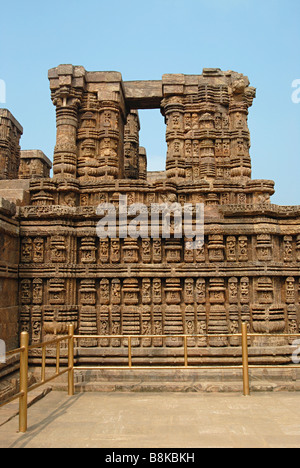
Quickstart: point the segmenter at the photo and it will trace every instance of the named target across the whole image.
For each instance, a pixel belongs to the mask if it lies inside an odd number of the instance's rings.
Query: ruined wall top
[[[223,88],[223,92],[228,100],[230,95],[235,95],[235,100],[243,98],[246,103],[250,106],[255,96],[255,88],[249,86],[250,84],[248,77],[233,71],[223,71],[217,68],[204,68],[202,74],[198,75],[172,74],[167,74],[163,75],[161,80],[143,81],[123,81],[121,73],[117,72],[90,72],[85,70],[83,66],[61,65],[50,70],[48,75],[50,82],[51,91],[55,94],[60,89],[62,94],[69,89],[83,89],[86,91],[97,93],[98,101],[107,100],[118,101],[122,96],[126,101],[127,108],[138,109],[161,108],[162,98],[174,95],[198,95],[199,87],[209,84],[214,88],[227,87],[227,89]]]
[[[0,109],[0,179],[17,179],[20,162],[20,139],[23,132],[23,128],[10,112],[6,109]]]
[[[176,184],[193,184],[206,183],[210,191],[215,191],[213,185],[216,180],[222,190],[222,181],[244,185],[251,180],[250,137],[248,126],[248,109],[252,104],[257,91],[250,84],[248,77],[236,72],[207,68],[200,75],[164,74],[161,80],[151,81],[123,81],[122,76],[119,72],[88,72],[82,66],[62,65],[49,71],[51,95],[57,114],[57,138],[54,156],[53,175],[59,179],[76,179],[83,183],[99,183],[111,180],[123,179],[146,180],[145,169],[147,163],[139,148],[139,135],[140,125],[137,110],[159,108],[164,117],[166,126],[166,139],[168,147],[164,177]],[[274,192],[274,184],[269,181],[266,189],[268,198]]]

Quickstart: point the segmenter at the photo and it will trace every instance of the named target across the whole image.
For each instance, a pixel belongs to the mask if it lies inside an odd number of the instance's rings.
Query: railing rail
[[[15,395],[0,403],[0,408],[5,405],[19,398],[19,432],[25,433],[27,430],[27,415],[28,393],[53,380],[67,373],[68,373],[68,395],[73,396],[75,392],[74,375],[74,370],[99,370],[120,369],[139,370],[186,369],[223,369],[221,370],[237,369],[241,370],[243,375],[243,392],[244,396],[250,396],[250,388],[249,369],[260,368],[283,368],[283,365],[255,365],[249,364],[249,350],[248,339],[252,337],[284,337],[289,338],[300,337],[300,334],[274,334],[248,333],[247,327],[247,323],[242,323],[241,333],[231,334],[160,335],[74,335],[74,325],[69,325],[68,331],[68,335],[45,342],[37,344],[29,345],[29,336],[27,332],[21,333],[20,342],[20,348],[7,352],[6,357],[20,354],[20,391]],[[230,338],[232,337],[241,338],[242,353],[240,365],[225,365],[219,366],[215,365],[211,366],[199,365],[201,366],[190,365],[188,351],[188,339],[195,338]],[[74,366],[74,361],[75,340],[79,341],[89,339],[120,339],[127,340],[128,344],[128,366]],[[169,339],[176,338],[183,340],[184,353],[182,366],[152,366],[140,366],[134,365],[133,359],[132,342],[135,339]],[[28,388],[28,366],[29,350],[42,348],[41,381]],[[56,345],[56,367],[55,374],[46,379],[46,350],[49,345]],[[67,340],[68,346],[68,362],[67,367],[60,371],[60,343]],[[295,364],[293,365],[284,366],[290,369],[300,369],[300,365]]]
[[[19,432],[25,433],[27,431],[28,423],[27,421],[28,393],[65,374],[68,373],[69,376],[68,381],[68,392],[69,396],[74,396],[74,343],[73,339],[74,333],[74,326],[70,325],[68,335],[42,343],[29,345],[29,336],[27,332],[22,332],[20,338],[20,348],[7,352],[6,357],[20,354],[20,391],[16,394],[2,402],[0,402],[0,408],[17,399],[19,399]],[[41,378],[39,382],[28,387],[28,366],[29,350],[38,349],[42,347],[42,355]],[[50,377],[46,378],[46,350],[48,346],[56,344],[56,373]],[[64,341],[68,341],[68,367],[60,371],[60,343]]]

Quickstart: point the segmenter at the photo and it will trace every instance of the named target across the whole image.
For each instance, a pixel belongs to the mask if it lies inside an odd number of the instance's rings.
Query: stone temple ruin
[[[88,72],[81,66],[61,65],[49,71],[51,95],[56,111],[57,136],[53,160],[53,177],[50,177],[51,161],[40,151],[20,151],[19,143],[23,129],[8,110],[0,109],[0,337],[11,347],[18,345],[18,332],[28,330],[32,344],[67,333],[68,324],[73,324],[79,335],[116,335],[116,338],[81,340],[77,355],[81,362],[125,363],[127,340],[119,336],[144,335],[132,341],[138,363],[149,363],[149,352],[152,362],[175,362],[182,353],[182,339],[171,336],[187,334],[192,362],[233,362],[240,342],[238,338],[214,335],[240,332],[242,320],[247,322],[249,331],[261,334],[252,341],[250,353],[265,362],[291,362],[290,339],[271,335],[299,332],[300,221],[300,206],[286,207],[271,204],[270,198],[274,193],[274,181],[251,179],[250,137],[246,116],[256,94],[247,77],[235,72],[224,72],[218,69],[204,69],[201,75],[164,75],[161,81],[124,82],[119,72]],[[98,238],[96,230],[98,204],[109,203],[119,209],[119,195],[127,196],[129,206],[139,202],[149,208],[154,203],[205,204],[204,245],[191,249],[191,238],[163,237]],[[166,124],[167,155],[165,172],[147,173],[147,151],[140,147],[138,109],[160,109]],[[169,340],[146,336],[168,334]],[[213,335],[199,338],[196,334]]]

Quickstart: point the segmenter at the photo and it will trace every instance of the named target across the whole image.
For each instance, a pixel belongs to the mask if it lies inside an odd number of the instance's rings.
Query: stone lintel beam
[[[125,95],[127,104],[130,109],[158,109],[161,107],[161,103],[163,96],[162,81],[125,81],[124,84]]]

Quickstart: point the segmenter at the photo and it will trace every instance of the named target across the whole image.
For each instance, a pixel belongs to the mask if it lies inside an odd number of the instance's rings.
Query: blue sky
[[[300,133],[300,105],[292,102],[292,82],[300,77],[300,4],[299,0],[126,0],[54,0],[50,2],[16,0],[12,2],[2,2],[0,30],[0,79],[6,82],[6,103],[0,106],[9,108],[25,129],[21,142],[22,149],[41,149],[52,160],[55,141],[55,110],[51,102],[47,75],[48,69],[63,63],[82,65],[89,71],[100,70],[116,70],[121,72],[124,80],[158,80],[165,73],[201,74],[203,67],[213,67],[240,72],[248,76],[252,86],[257,87],[257,97],[250,111],[249,122],[252,142],[251,153],[253,169],[253,178],[271,179],[276,182],[276,192],[271,202],[283,205],[300,205],[299,181]],[[141,111],[141,144],[147,148],[150,170],[164,169],[166,148],[164,122],[158,111]]]

